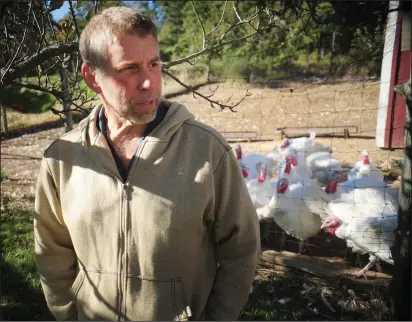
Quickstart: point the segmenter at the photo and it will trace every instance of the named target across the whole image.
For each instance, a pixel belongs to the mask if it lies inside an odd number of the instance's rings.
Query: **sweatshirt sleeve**
[[[260,255],[260,236],[259,221],[250,197],[243,177],[234,155],[228,146],[222,160],[215,172],[215,188],[216,193],[214,235],[218,267],[213,288],[206,307],[206,320],[237,320],[242,309],[247,301]]]
[[[56,185],[51,174],[46,157],[44,157],[41,163],[37,184],[35,204],[34,232],[35,242],[35,258],[42,286],[47,304],[51,312],[57,320],[77,320],[77,309],[70,292],[70,289],[76,277],[77,265],[76,257],[71,240],[69,232],[64,222]]]

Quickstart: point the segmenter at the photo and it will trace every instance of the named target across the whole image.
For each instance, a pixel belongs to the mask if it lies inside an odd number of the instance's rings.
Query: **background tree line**
[[[64,0],[36,0],[20,1],[4,0],[0,6],[1,35],[0,40],[0,99],[3,106],[9,106],[28,112],[40,112],[49,109],[64,118],[68,131],[72,126],[71,111],[87,111],[93,106],[94,96],[82,80],[80,71],[81,61],[78,51],[78,38],[88,20],[104,8],[120,5],[137,7],[152,17],[159,28],[159,36],[164,73],[179,82],[177,66],[184,70],[189,66],[191,70],[207,74],[210,81],[239,78],[251,82],[265,82],[282,78],[323,77],[351,75],[379,76],[389,1],[323,1],[319,0],[235,1],[129,1],[112,0],[78,1],[68,0],[70,11],[60,22],[53,19],[52,12],[62,7]],[[231,108],[240,102],[225,103],[214,101],[212,97],[205,97],[214,107]],[[191,90],[191,84],[181,83]]]

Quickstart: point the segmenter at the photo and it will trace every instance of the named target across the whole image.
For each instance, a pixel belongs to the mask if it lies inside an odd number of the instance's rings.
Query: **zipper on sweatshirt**
[[[123,184],[121,200],[120,229],[120,255],[118,267],[119,269],[119,273],[118,275],[119,281],[118,285],[119,289],[119,298],[118,302],[119,304],[118,321],[125,321],[126,305],[126,295],[124,294],[126,290],[127,280],[127,267],[128,263],[127,244],[127,221],[128,205],[129,201],[128,198],[129,182],[131,174],[134,170],[139,157],[141,152],[141,148],[143,141],[145,137],[142,137],[139,142],[136,149],[135,157],[134,157],[125,181]]]

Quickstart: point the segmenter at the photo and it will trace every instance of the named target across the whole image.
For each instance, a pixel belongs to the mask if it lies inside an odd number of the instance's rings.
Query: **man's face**
[[[151,34],[141,39],[138,35],[121,35],[114,37],[114,41],[107,48],[107,62],[104,71],[96,74],[96,81],[100,87],[101,91],[101,97],[106,106],[112,109],[114,113],[128,120],[133,124],[145,124],[154,120],[159,102],[162,94],[162,78],[158,42]]]

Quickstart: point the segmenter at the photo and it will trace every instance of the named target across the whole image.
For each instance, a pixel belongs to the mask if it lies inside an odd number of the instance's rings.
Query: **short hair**
[[[81,34],[79,42],[79,48],[82,60],[98,70],[103,70],[106,64],[107,56],[107,45],[113,41],[113,37],[120,34],[131,35],[136,35],[143,38],[151,34],[157,41],[157,28],[151,19],[140,11],[131,7],[115,6],[106,9],[94,16],[87,24]]]

